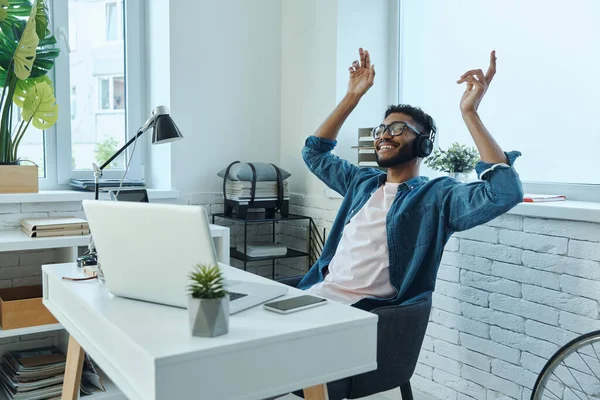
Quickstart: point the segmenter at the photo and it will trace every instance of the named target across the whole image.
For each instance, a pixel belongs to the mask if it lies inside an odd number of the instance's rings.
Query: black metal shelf
[[[295,250],[291,249],[288,249],[287,254],[282,256],[275,256],[255,257],[251,257],[247,256],[243,253],[234,248],[230,248],[230,257],[234,258],[241,261],[249,262],[270,260],[291,258],[309,256],[308,253]]]
[[[307,252],[288,249],[287,254],[283,256],[250,257],[239,251],[235,248],[230,248],[230,259],[240,261],[244,263],[243,270],[247,270],[247,263],[258,261],[272,261],[272,278],[275,279],[275,274],[276,260],[283,259],[303,257],[307,257],[307,270],[311,263],[311,247],[312,242],[311,227],[314,223],[311,217],[295,214],[288,214],[284,217],[279,213],[253,212],[244,212],[244,218],[237,217],[237,214],[218,213],[212,215],[212,221],[214,225],[216,217],[244,224],[244,243],[248,243],[248,225],[255,223],[272,223],[271,236],[271,242],[276,243],[276,223],[283,222],[299,221],[303,220],[308,221],[308,233]]]
[[[231,215],[227,215],[223,213],[218,213],[213,215],[213,222],[215,217],[227,219],[236,221],[241,222],[249,223],[256,222],[274,222],[297,220],[304,220],[311,219],[310,217],[301,215],[294,214],[290,214],[286,217],[282,217],[280,213],[276,213],[274,217],[268,217],[265,212],[248,212],[245,218],[238,218],[235,214]]]

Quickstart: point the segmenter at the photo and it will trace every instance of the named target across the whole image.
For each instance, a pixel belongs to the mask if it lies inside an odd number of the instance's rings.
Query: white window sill
[[[568,220],[582,221],[600,223],[600,202],[571,201],[567,200],[565,201],[534,203],[523,203],[519,204],[508,212],[508,214],[542,218]],[[325,197],[332,199],[342,199],[342,197],[333,190],[325,188]]]
[[[543,218],[582,221],[600,223],[600,203],[596,202],[572,201],[566,200],[567,201],[532,203],[523,203],[519,204],[508,212],[510,214]]]
[[[87,192],[68,190],[42,190],[37,193],[0,194],[0,204],[15,203],[33,203],[56,202],[72,202],[81,201],[85,199],[94,199],[94,192]],[[147,189],[149,200],[177,199],[179,196],[179,190],[157,189]],[[107,192],[100,192],[100,199],[108,199]]]

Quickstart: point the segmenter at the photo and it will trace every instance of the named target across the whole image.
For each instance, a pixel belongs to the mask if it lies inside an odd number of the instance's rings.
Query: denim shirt
[[[434,289],[438,269],[445,244],[454,232],[466,230],[487,222],[508,211],[523,200],[523,192],[520,179],[513,166],[514,160],[522,153],[515,151],[506,153],[508,164],[490,164],[479,161],[475,168],[481,180],[463,184],[450,177],[442,177],[431,180],[425,177],[419,176],[402,183],[388,212],[386,221],[390,282],[397,292],[395,297],[385,299],[370,297],[361,300],[353,306],[368,310],[381,306],[393,304],[409,304],[431,295]],[[344,197],[320,257],[300,282],[298,288],[305,290],[324,279],[324,268],[328,266],[335,253],[345,226],[364,205],[375,191],[386,182],[387,175],[378,169],[359,167],[330,153],[338,142],[314,136],[309,136],[302,151],[303,159],[310,170],[330,188]]]

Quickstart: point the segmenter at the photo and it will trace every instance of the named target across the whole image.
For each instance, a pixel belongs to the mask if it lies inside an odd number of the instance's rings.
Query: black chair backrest
[[[386,306],[371,311],[378,315],[377,354],[378,369],[352,377],[349,399],[359,398],[396,388],[408,382],[415,370],[428,322],[432,303],[431,297],[409,305],[401,306]]]

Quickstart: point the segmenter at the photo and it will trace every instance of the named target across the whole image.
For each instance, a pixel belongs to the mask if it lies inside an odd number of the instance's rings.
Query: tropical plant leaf
[[[0,21],[3,21],[7,18],[8,14],[9,1],[7,0],[0,0]]]
[[[27,95],[34,88],[36,84],[42,82],[46,82],[52,90],[52,83],[50,79],[47,75],[43,76],[34,78],[31,77],[25,80],[18,80],[15,87],[15,91],[13,96],[13,100],[16,105],[22,108],[24,107],[24,102]]]
[[[0,87],[4,87],[7,76],[7,71],[4,69],[0,67]]]
[[[38,46],[43,47],[48,46],[52,46],[56,44],[57,42],[56,37],[52,35],[41,38],[39,43]]]
[[[24,101],[22,115],[24,121],[31,121],[36,128],[42,130],[47,129],[54,125],[58,118],[58,106],[55,99],[52,88],[47,82],[37,82],[27,94]]]
[[[31,73],[30,77],[37,77],[42,76],[47,74],[50,69],[54,66],[55,60],[59,55],[60,51],[58,48],[38,48],[35,59],[33,64]]]
[[[49,11],[45,0],[37,0],[35,17],[36,23],[36,31],[38,38],[42,39],[46,37],[50,32],[48,29],[49,17]]]
[[[37,7],[34,6],[31,11],[31,14],[26,24],[13,58],[15,75],[20,79],[27,79],[30,75],[36,55],[36,51],[39,41],[38,35],[36,33],[36,22],[35,15],[37,11]]]
[[[13,56],[16,51],[18,42],[18,37],[15,41],[13,38],[13,31],[9,30],[7,35],[6,31],[2,31],[0,34],[0,65],[3,69],[8,70],[10,66]],[[24,23],[21,25],[24,27]]]
[[[3,7],[7,2],[6,8],[2,7],[6,12],[6,16],[0,20],[0,29],[5,32],[12,30],[13,26],[17,21],[21,21],[20,17],[28,17],[31,12],[31,2],[28,0],[10,0],[8,1],[2,0]]]

